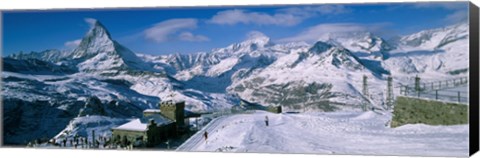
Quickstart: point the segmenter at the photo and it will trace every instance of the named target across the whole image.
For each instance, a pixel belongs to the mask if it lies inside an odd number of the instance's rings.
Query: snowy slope
[[[92,131],[95,131],[97,139],[99,136],[108,137],[112,136],[110,131],[112,127],[116,127],[129,121],[127,120],[129,119],[115,118],[103,116],[86,116],[84,117],[78,117],[71,120],[66,128],[62,131],[57,134],[54,138],[58,140],[68,139],[72,139],[76,135],[86,138],[90,140],[92,139],[92,134],[91,136]]]
[[[289,114],[275,114],[263,112],[257,112],[253,114],[244,114],[218,118],[184,143],[176,150],[183,151],[212,151],[235,152],[278,153],[304,153],[327,154],[380,155],[438,156],[468,156],[468,125],[446,126],[432,126],[420,124],[408,125],[393,129],[385,126],[391,116],[379,114],[371,112],[345,112],[323,113]],[[208,131],[208,138],[206,142],[203,138],[204,129]],[[264,120],[267,115],[269,119],[269,126],[265,126]]]
[[[143,109],[156,107],[159,98],[142,95],[128,88],[128,82],[117,80],[101,78],[94,78],[80,74],[66,75],[30,75],[8,72],[2,72],[2,77],[3,83],[2,87],[3,109],[4,113],[3,121],[7,127],[4,132],[5,144],[27,144],[28,142],[38,138],[51,138],[67,127],[69,121],[77,117],[81,117],[90,115],[94,115],[117,118],[123,118],[140,117]]]
[[[427,73],[434,72],[442,74],[455,75],[459,72],[465,73],[459,75],[466,75],[464,70],[468,70],[468,47],[469,43],[468,38],[468,23],[461,23],[444,28],[428,30],[423,31],[402,37],[397,45],[397,49],[390,51],[390,58],[384,62],[386,68],[398,74]],[[428,74],[424,77],[434,77],[436,74]]]

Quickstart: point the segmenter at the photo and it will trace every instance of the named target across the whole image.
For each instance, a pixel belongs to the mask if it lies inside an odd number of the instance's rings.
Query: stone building
[[[135,146],[145,146],[149,147],[157,145],[165,141],[169,138],[173,137],[187,131],[189,124],[188,119],[191,117],[198,117],[198,115],[194,113],[185,110],[185,102],[164,101],[159,104],[159,109],[148,109],[143,111],[143,118],[138,118],[119,126],[112,129],[112,137],[113,141],[122,144],[132,144]]]

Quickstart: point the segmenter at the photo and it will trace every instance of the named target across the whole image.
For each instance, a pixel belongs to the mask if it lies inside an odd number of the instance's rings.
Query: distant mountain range
[[[170,99],[185,100],[189,111],[213,111],[238,106],[241,100],[266,106],[281,106],[287,111],[324,111],[361,110],[361,103],[366,103],[377,109],[385,109],[386,76],[392,75],[395,82],[406,83],[413,76],[418,75],[425,79],[448,78],[468,75],[468,23],[463,23],[437,29],[427,30],[401,37],[395,40],[386,40],[369,32],[357,32],[337,34],[326,34],[313,44],[302,42],[279,44],[273,43],[267,36],[257,36],[248,40],[210,51],[190,54],[151,55],[137,54],[113,40],[105,27],[98,20],[84,37],[78,47],[72,51],[47,50],[42,52],[18,53],[3,58],[2,93],[4,108],[5,144],[24,144],[33,139],[45,137],[50,138],[66,130],[68,124],[70,134],[82,131],[71,126],[73,122],[78,125],[78,121],[87,116],[98,116],[104,121],[115,120],[105,124],[113,126],[133,117],[140,117],[142,109],[155,108],[160,100]],[[363,75],[368,77],[370,94],[366,96],[361,93]]]

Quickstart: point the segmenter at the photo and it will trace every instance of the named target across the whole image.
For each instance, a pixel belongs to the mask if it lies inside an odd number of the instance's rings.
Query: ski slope
[[[206,126],[200,131],[196,133],[184,143],[175,150],[180,151],[188,151],[191,149],[199,147],[202,143],[206,143],[205,142],[203,135],[206,130],[209,134],[210,133],[213,131],[218,131],[218,127],[221,123],[226,117],[227,116],[222,116],[213,120]]]
[[[422,156],[468,156],[468,125],[444,126],[433,126],[421,124],[407,125],[396,128],[386,127],[391,114],[381,114],[373,112],[339,112],[327,113],[275,114],[258,111],[252,114],[244,114],[220,117],[214,120],[198,133],[194,135],[177,149],[177,151],[208,151],[241,152],[280,153],[305,153],[328,154],[350,154],[373,155],[399,155]],[[208,131],[208,139],[205,143],[203,136],[204,130]],[[266,126],[264,120],[268,116],[270,126]]]

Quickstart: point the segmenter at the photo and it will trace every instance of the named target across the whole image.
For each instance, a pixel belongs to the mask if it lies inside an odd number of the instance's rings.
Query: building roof
[[[157,126],[161,126],[173,123],[173,121],[159,114],[155,114],[142,118],[140,118],[132,120],[129,122],[115,128],[113,128],[111,129],[118,130],[137,131],[143,132],[141,131],[147,131],[148,123],[149,125],[149,120],[153,119],[157,125]]]
[[[113,128],[112,129],[116,130],[120,130],[137,131],[146,131],[147,129],[147,124],[142,123],[140,120],[141,119],[135,119],[131,121],[120,126]]]

